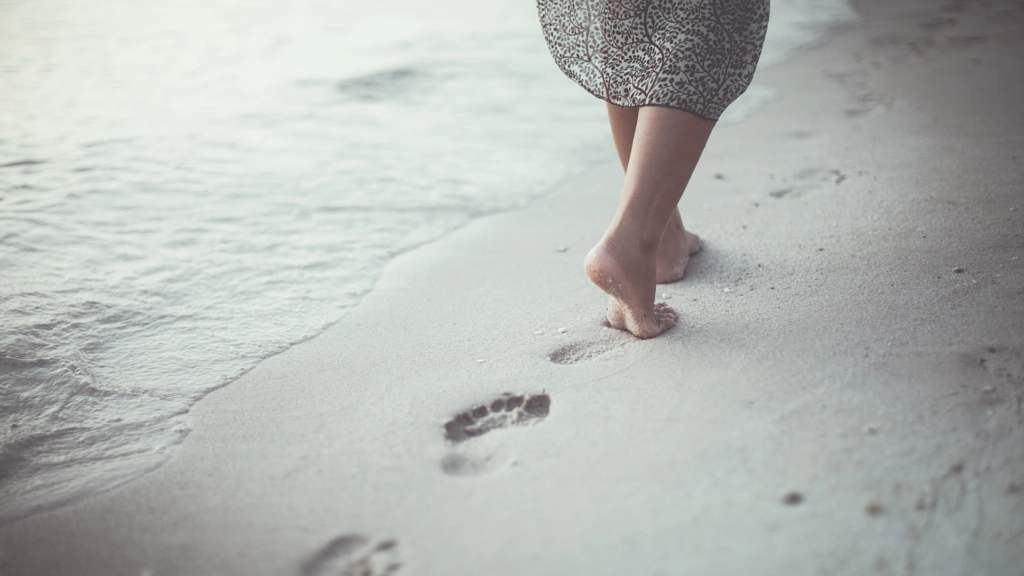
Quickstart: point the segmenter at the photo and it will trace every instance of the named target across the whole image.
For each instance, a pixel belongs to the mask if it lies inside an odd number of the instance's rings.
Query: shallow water
[[[170,3],[147,0],[102,0],[85,5],[65,0],[42,0],[31,4],[0,1],[0,334],[0,523],[114,486],[159,465],[189,431],[181,416],[209,391],[230,382],[262,360],[320,332],[366,295],[389,260],[485,214],[519,207],[575,171],[614,158],[601,104],[561,76],[548,55],[531,2],[410,2],[188,0]],[[771,64],[820,37],[828,24],[851,16],[846,4],[776,0],[764,59]],[[775,89],[757,86],[728,111],[723,121],[740,121],[775,96]]]

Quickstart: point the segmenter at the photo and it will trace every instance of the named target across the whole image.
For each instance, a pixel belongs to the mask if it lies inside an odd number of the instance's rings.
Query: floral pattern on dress
[[[678,108],[709,120],[717,120],[726,107],[745,91],[754,73],[764,40],[769,16],[769,0],[536,0],[545,40],[559,68],[570,78],[596,96],[619,106],[630,107],[650,105]]]

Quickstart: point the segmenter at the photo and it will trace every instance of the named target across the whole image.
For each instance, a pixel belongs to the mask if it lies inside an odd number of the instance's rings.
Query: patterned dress
[[[766,32],[769,14],[769,0],[536,0],[546,42],[559,68],[569,77],[595,96],[622,107],[665,106],[683,110],[709,120],[717,120],[726,107],[745,91],[754,73]]]

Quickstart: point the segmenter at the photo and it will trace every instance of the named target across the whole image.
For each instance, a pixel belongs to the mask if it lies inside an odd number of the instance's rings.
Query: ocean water
[[[546,52],[532,1],[307,0],[184,0],[0,1],[0,524],[115,486],[159,466],[190,432],[182,416],[207,393],[234,380],[261,360],[325,330],[370,291],[383,268],[395,256],[439,237],[482,215],[521,207],[567,176],[614,157],[602,105],[562,76]],[[854,17],[843,0],[776,0],[763,61],[771,65],[820,39],[830,25]],[[756,85],[723,116],[723,122],[740,122],[785,89]]]

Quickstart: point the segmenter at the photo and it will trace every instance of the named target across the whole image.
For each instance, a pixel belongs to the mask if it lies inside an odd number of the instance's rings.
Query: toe
[[[675,317],[675,312],[672,307],[665,303],[655,303],[654,308],[655,313],[668,313]]]
[[[668,312],[656,312],[655,317],[658,323],[660,324],[666,321],[670,321],[673,323],[676,321],[677,317],[674,313]]]
[[[675,315],[664,315],[660,314],[657,316],[658,332],[659,334],[673,327],[676,323],[676,319]]]
[[[693,254],[700,251],[702,247],[701,241],[698,235],[690,233],[688,239],[688,243],[689,253]]]
[[[667,323],[669,327],[674,324],[678,317],[674,309],[666,305],[654,308],[656,322],[660,325]]]

